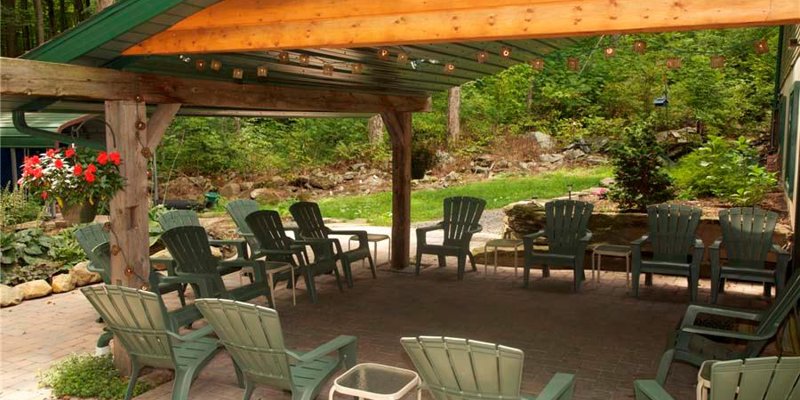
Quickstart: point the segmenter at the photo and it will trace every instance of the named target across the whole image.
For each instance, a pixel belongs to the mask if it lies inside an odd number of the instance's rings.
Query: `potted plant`
[[[65,220],[72,224],[90,222],[94,220],[98,203],[110,200],[125,184],[120,172],[119,167],[122,161],[118,152],[97,152],[87,149],[78,149],[74,144],[66,149],[49,149],[44,153],[25,158],[22,168],[22,176],[18,182],[21,188],[27,189],[30,193],[46,201],[55,200],[59,207]]]

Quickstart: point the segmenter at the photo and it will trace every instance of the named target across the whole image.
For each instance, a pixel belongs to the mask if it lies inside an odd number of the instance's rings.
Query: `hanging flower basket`
[[[71,224],[90,222],[94,219],[98,203],[108,200],[124,187],[124,181],[120,173],[119,167],[122,161],[118,152],[96,152],[86,149],[79,149],[74,145],[64,149],[49,149],[44,153],[25,158],[22,168],[22,176],[18,182],[21,188],[27,189],[30,193],[45,200],[55,200],[62,212],[64,219]]]

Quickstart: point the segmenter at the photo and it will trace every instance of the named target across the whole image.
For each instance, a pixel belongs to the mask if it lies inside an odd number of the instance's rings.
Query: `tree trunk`
[[[82,21],[84,17],[85,8],[84,5],[84,0],[73,0],[73,5],[75,13],[75,23],[76,25]]]
[[[380,143],[383,139],[384,129],[384,125],[383,120],[380,115],[375,115],[369,119],[368,124],[368,135],[369,143],[373,145]]]
[[[66,31],[69,28],[67,16],[67,11],[66,7],[65,0],[59,0],[59,11],[60,9],[59,18],[59,31],[62,32]]]
[[[97,5],[97,10],[96,10],[98,13],[104,9],[108,7],[114,3],[114,0],[98,0]]]
[[[35,21],[36,21],[37,45],[41,45],[45,42],[44,17],[42,5],[42,0],[34,0]]]
[[[448,135],[450,143],[457,143],[460,136],[460,105],[461,101],[460,96],[460,87],[456,86],[449,89],[448,104],[448,124],[447,122]]]
[[[23,37],[22,48],[20,49],[20,53],[24,52],[24,51],[33,47],[33,43],[31,31],[29,22],[28,18],[28,0],[21,0],[20,7],[22,11],[21,15],[24,16],[25,19],[22,26]]]
[[[19,55],[17,41],[17,23],[16,0],[2,0],[2,9],[3,15],[7,18],[4,18],[2,29],[3,56],[8,57],[16,57]]]
[[[56,35],[57,31],[56,24],[55,9],[55,5],[54,0],[45,0],[45,3],[47,11],[49,32],[48,33],[47,38],[50,38]]]

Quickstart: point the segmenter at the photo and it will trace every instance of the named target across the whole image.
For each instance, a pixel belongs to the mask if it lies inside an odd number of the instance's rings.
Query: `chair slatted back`
[[[240,199],[229,202],[226,206],[226,209],[235,223],[238,229],[243,235],[251,249],[258,249],[261,245],[256,238],[251,234],[253,233],[246,221],[248,215],[259,210],[259,205],[256,201],[247,199]]]
[[[97,246],[103,243],[109,242],[110,238],[108,233],[103,228],[103,224],[93,223],[77,228],[74,232],[75,238],[85,253],[88,260],[99,268],[104,268],[105,263],[97,257],[98,256],[92,252]],[[106,283],[110,283],[107,276],[103,276]]]
[[[302,237],[309,238],[326,238],[328,231],[324,224],[323,218],[318,204],[313,202],[298,202],[291,205],[289,209],[299,228]]]
[[[167,331],[175,332],[175,328],[169,319],[165,318],[166,309],[159,296],[154,293],[113,285],[105,285],[80,288],[82,292],[104,320],[108,328],[129,354],[135,355],[147,365],[162,368],[175,368],[175,363],[170,340]]]
[[[294,240],[287,236],[278,212],[273,210],[258,210],[249,214],[246,218],[246,223],[251,231],[264,249],[269,250],[291,250]],[[270,260],[289,262],[295,264],[296,262],[292,256],[288,256],[285,258],[269,256]]]
[[[768,253],[771,249],[774,230],[778,219],[778,214],[755,207],[735,208],[719,211],[719,219],[728,260],[728,265],[732,266],[755,267],[765,267]]]
[[[556,254],[574,254],[579,245],[579,239],[586,235],[589,220],[593,210],[593,204],[585,202],[573,200],[554,200],[545,204],[546,223],[545,230],[549,245],[549,251]]]
[[[518,349],[473,340],[442,337],[429,337],[423,336],[418,338],[411,337],[401,338],[401,344],[410,357],[424,384],[437,400],[479,399],[520,399],[524,353]]]
[[[192,210],[172,210],[162,214],[158,219],[163,230],[166,231],[172,228],[182,226],[202,226],[199,220],[199,218],[196,212]]]
[[[648,220],[648,232],[653,251],[653,260],[658,261],[686,263],[690,248],[694,242],[702,214],[701,208],[680,205],[666,204],[647,206]]]
[[[198,299],[195,304],[215,331],[233,359],[245,375],[257,382],[287,390],[294,390],[289,361],[286,352],[281,326],[278,314],[275,310],[247,303],[223,299]]]
[[[800,357],[764,357],[741,360],[721,361],[712,364],[710,377],[711,387],[710,400],[753,400],[774,399],[787,400],[800,398]]]
[[[486,204],[485,200],[479,198],[463,196],[444,198],[444,215],[443,219],[444,235],[444,245],[461,245],[468,235],[468,231],[475,228],[478,224]]]
[[[175,274],[197,275],[205,277],[211,285],[212,293],[201,294],[204,297],[213,297],[224,296],[225,288],[222,279],[217,270],[218,260],[212,255],[209,242],[205,229],[200,226],[177,226],[166,230],[160,238],[176,262]]]
[[[793,308],[798,306],[800,299],[800,272],[795,272],[792,278],[787,282],[787,286],[769,308],[767,309],[756,330],[757,335],[767,335],[771,336],[776,334],[779,328]]]

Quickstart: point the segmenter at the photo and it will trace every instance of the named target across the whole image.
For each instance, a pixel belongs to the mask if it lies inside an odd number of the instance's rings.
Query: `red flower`
[[[121,161],[120,154],[117,152],[112,152],[108,154],[108,158],[116,165],[120,165]]]
[[[79,176],[82,174],[83,170],[83,168],[81,164],[76,164],[73,169],[73,172],[74,176]]]
[[[44,190],[41,194],[41,198],[43,199],[47,199],[48,195],[49,194],[45,191]]]
[[[42,177],[43,173],[42,169],[40,168],[36,168],[31,170],[32,174],[35,178],[39,178]]]
[[[74,148],[70,147],[65,151],[65,157],[69,158],[74,156],[76,152],[75,152]]]
[[[40,160],[38,156],[36,155],[28,157],[27,156],[24,160],[24,164],[27,166],[31,166],[40,164]]]
[[[93,174],[93,173],[97,171],[97,169],[95,165],[93,164],[89,164],[86,168],[86,172]]]
[[[46,151],[46,155],[51,158],[56,157],[54,156],[60,152],[60,150],[53,149],[49,149]]]
[[[97,161],[100,165],[106,165],[108,161],[108,155],[105,151],[102,151],[98,154]]]
[[[94,182],[96,178],[94,174],[92,173],[87,169],[88,170],[84,173],[84,177],[85,179],[88,183],[92,183]]]
[[[63,161],[60,159],[55,159],[54,164],[55,168],[59,169],[63,168]]]

